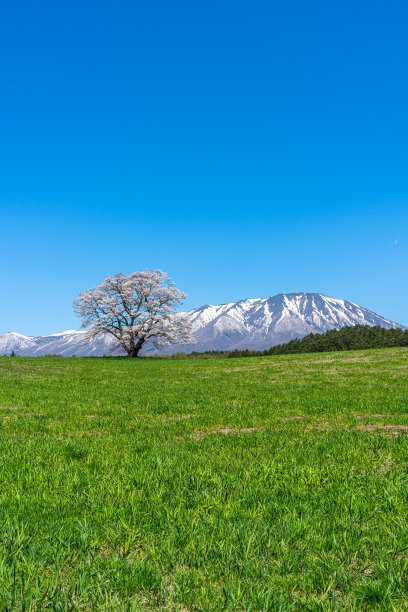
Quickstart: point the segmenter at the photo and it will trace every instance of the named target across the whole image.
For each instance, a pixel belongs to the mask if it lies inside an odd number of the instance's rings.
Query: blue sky
[[[1,241],[0,330],[36,335],[80,326],[70,306],[79,291],[100,283],[107,274],[160,267],[189,295],[186,308],[284,292],[315,291],[353,301],[408,326],[408,80],[407,5],[402,2],[209,1],[205,2],[105,0],[17,1],[3,5],[0,23],[0,136],[0,221]]]

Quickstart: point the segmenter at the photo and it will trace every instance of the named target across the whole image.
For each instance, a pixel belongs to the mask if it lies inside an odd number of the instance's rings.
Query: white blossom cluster
[[[75,314],[82,318],[82,327],[87,329],[86,338],[91,339],[102,334],[110,334],[117,339],[116,348],[122,347],[130,357],[136,357],[144,344],[149,341],[156,347],[179,343],[184,344],[194,344],[195,340],[191,330],[191,323],[187,314],[174,312],[175,308],[188,296],[179,290],[163,270],[144,270],[127,275],[120,273],[107,277],[102,284],[80,293],[78,298],[73,302]]]

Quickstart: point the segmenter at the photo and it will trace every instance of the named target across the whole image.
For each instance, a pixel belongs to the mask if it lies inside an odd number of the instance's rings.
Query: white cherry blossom
[[[82,320],[82,327],[86,328],[86,336],[87,340],[110,333],[117,341],[115,347],[122,347],[130,357],[136,357],[145,343],[149,342],[158,347],[174,344],[194,344],[196,339],[192,336],[190,319],[186,313],[176,313],[175,309],[187,296],[175,286],[167,274],[160,270],[144,270],[127,275],[120,273],[107,277],[102,284],[80,293],[79,298],[74,301],[74,311]]]

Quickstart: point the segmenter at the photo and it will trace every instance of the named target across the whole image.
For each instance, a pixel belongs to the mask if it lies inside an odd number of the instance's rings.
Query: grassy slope
[[[207,361],[126,360],[35,358],[0,358],[0,608],[59,609],[277,610],[296,609],[400,609],[408,599],[408,348],[370,351]]]

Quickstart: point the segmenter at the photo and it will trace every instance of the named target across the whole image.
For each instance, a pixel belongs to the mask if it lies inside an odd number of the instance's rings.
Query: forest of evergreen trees
[[[191,359],[204,358],[227,358],[289,354],[367,349],[408,346],[408,330],[397,329],[386,329],[380,326],[357,325],[355,326],[345,327],[339,330],[330,330],[321,334],[310,334],[300,339],[294,339],[287,343],[274,346],[267,350],[261,351],[243,350],[221,351],[211,351],[200,353],[194,352],[189,354],[181,353],[174,354],[171,358],[187,358]]]

